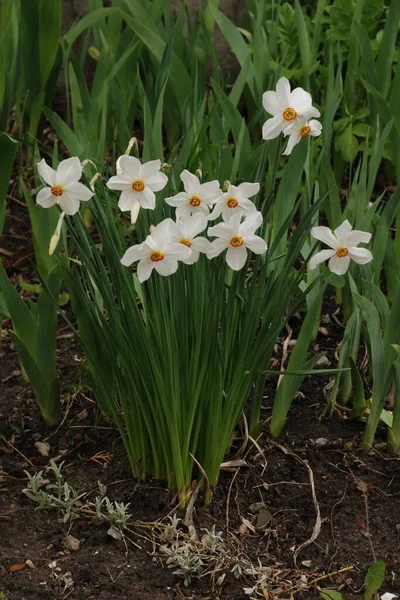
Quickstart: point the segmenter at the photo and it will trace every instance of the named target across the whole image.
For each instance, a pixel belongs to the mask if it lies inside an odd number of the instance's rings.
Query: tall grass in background
[[[328,404],[331,410],[337,398],[344,404],[352,398],[354,417],[369,416],[365,445],[371,445],[389,388],[394,385],[396,404],[394,419],[387,418],[391,449],[398,450],[399,378],[396,339],[386,334],[388,312],[397,310],[400,239],[396,226],[398,218],[398,195],[385,192],[385,184],[397,182],[400,170],[399,145],[400,120],[397,108],[400,98],[399,52],[397,42],[400,14],[400,3],[395,0],[319,0],[315,2],[295,2],[248,0],[239,28],[219,10],[219,2],[203,2],[197,15],[190,15],[185,7],[175,15],[168,2],[137,0],[90,1],[90,13],[78,19],[60,39],[61,5],[57,0],[5,0],[0,6],[0,107],[0,127],[20,138],[22,148],[28,147],[28,166],[32,166],[32,156],[46,155],[56,166],[58,149],[48,148],[37,134],[40,118],[46,118],[57,135],[61,152],[93,161],[103,174],[124,151],[130,138],[136,135],[143,161],[158,158],[167,161],[172,189],[178,185],[178,174],[185,168],[194,171],[199,168],[207,179],[260,181],[263,192],[257,200],[265,218],[264,236],[277,249],[276,260],[270,264],[270,276],[284,264],[288,235],[281,229],[292,219],[319,219],[334,229],[347,217],[355,228],[373,232],[373,265],[352,272],[352,279],[329,278],[336,289],[346,328],[340,351],[340,369]],[[310,91],[323,116],[323,136],[309,147],[306,141],[288,160],[279,156],[280,141],[264,144],[259,137],[265,114],[261,104],[262,92],[273,87],[281,74]],[[315,272],[307,273],[307,284],[314,287],[301,306],[308,310],[288,372],[306,372],[317,362],[307,355],[307,348],[318,327],[324,283]],[[49,258],[47,250],[57,217],[56,208],[44,211],[34,205],[34,191],[39,182],[29,181],[23,189],[32,220],[36,261],[44,281],[55,266],[55,257]],[[282,430],[290,405],[303,377],[289,374],[282,379],[274,404],[271,429],[276,436]],[[358,347],[364,340],[370,350],[372,399],[366,394],[356,364]],[[231,72],[222,72],[212,36],[219,29],[237,63]],[[260,407],[266,374],[259,372],[254,390],[251,429],[255,436],[260,429]],[[52,105],[54,86],[60,71],[66,83],[66,104],[62,115]],[[385,344],[385,382],[379,381],[379,343]],[[304,237],[299,252],[304,261],[311,251],[312,242]],[[386,307],[380,294],[370,292],[384,283]],[[88,64],[95,65],[91,83],[86,76]],[[69,243],[67,256],[74,255],[75,238]],[[86,209],[83,222],[89,224],[93,215]],[[329,193],[322,205],[315,202],[325,193]]]

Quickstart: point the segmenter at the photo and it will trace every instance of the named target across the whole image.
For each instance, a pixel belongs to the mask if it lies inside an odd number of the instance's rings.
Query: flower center
[[[226,203],[229,208],[235,208],[237,207],[239,203],[238,202],[235,198],[232,197],[227,199]]]
[[[242,246],[244,242],[242,237],[238,236],[234,236],[230,241],[230,245],[233,247],[238,247]]]
[[[201,202],[201,199],[197,196],[192,196],[190,199],[189,203],[192,207],[196,207],[200,206]]]
[[[288,121],[294,120],[297,116],[297,112],[293,108],[289,107],[283,111],[283,118]]]
[[[340,258],[346,257],[347,256],[349,252],[347,248],[343,247],[338,247],[336,250],[336,256]]]
[[[190,248],[192,244],[191,240],[186,238],[184,238],[180,240],[180,243],[185,245],[186,246]]]
[[[55,196],[60,197],[58,196],[62,196],[63,192],[64,191],[62,187],[58,185],[56,185],[51,188],[51,193]]]
[[[164,259],[164,254],[160,251],[153,251],[150,256],[150,259],[154,262],[158,262]]]
[[[143,181],[144,180],[135,180],[132,184],[132,189],[137,192],[141,192],[145,189],[145,185]]]
[[[311,127],[309,126],[303,126],[300,131],[300,135],[304,137],[309,135],[311,131]]]

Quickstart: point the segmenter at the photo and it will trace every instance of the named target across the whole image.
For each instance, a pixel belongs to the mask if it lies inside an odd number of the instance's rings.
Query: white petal
[[[285,120],[280,113],[272,118],[267,120],[264,124],[262,128],[262,136],[264,140],[268,140],[273,139],[279,136],[279,134],[283,131],[285,124]]]
[[[398,597],[397,595],[387,592],[380,596],[380,600],[393,600]]]
[[[135,224],[137,220],[141,206],[140,206],[139,202],[136,202],[131,208],[131,224]]]
[[[192,245],[191,249],[190,247],[191,252],[189,257],[184,259],[181,259],[183,263],[189,265],[193,264],[198,261],[200,255],[199,251],[195,250]]]
[[[107,187],[112,190],[121,191],[126,190],[132,187],[133,182],[131,178],[122,174],[120,175],[114,176],[109,179],[106,184]]]
[[[311,119],[308,124],[311,128],[310,135],[316,137],[317,137],[321,134],[322,130],[322,124],[318,121],[314,119]]]
[[[58,203],[63,211],[68,215],[72,215],[76,214],[79,210],[80,204],[79,198],[75,194],[71,192],[64,192],[58,199]]]
[[[321,226],[311,228],[311,235],[316,239],[320,240],[331,248],[336,249],[340,245],[336,237],[328,227]]]
[[[37,204],[45,208],[53,207],[56,203],[56,197],[51,193],[51,189],[49,187],[45,187],[38,192],[36,199]]]
[[[311,259],[309,263],[309,266],[311,270],[315,269],[318,265],[334,256],[335,254],[335,250],[322,250],[314,255]]]
[[[154,262],[149,258],[144,258],[146,259],[142,260],[138,263],[137,270],[137,274],[138,278],[141,283],[147,280],[150,276],[156,263]]]
[[[302,108],[301,110],[301,114],[308,120],[314,117],[319,118],[321,115],[320,111],[316,108],[311,106],[310,108]],[[299,117],[300,115],[300,107],[299,109]]]
[[[350,258],[353,259],[356,263],[361,264],[365,264],[369,262],[373,259],[373,255],[372,254],[368,249],[362,248],[349,247],[348,249]]]
[[[147,179],[151,179],[157,176],[159,173],[161,166],[161,162],[158,158],[157,160],[148,161],[142,165],[141,166],[140,176],[146,181]]]
[[[173,207],[178,207],[183,203],[187,203],[189,199],[189,195],[185,192],[181,192],[172,197],[166,197],[165,202],[169,205]]]
[[[231,227],[228,223],[220,223],[212,227],[208,228],[207,235],[210,237],[219,237],[225,239],[229,241],[237,232],[233,231]]]
[[[124,266],[130,266],[133,262],[144,259],[144,258],[148,257],[149,253],[149,249],[142,244],[138,244],[131,247],[127,249],[120,261]]]
[[[222,192],[219,186],[219,182],[215,180],[214,181],[208,182],[200,185],[199,189],[198,189],[197,193],[204,203],[209,204],[213,203],[216,200],[222,196]]]
[[[191,239],[198,235],[206,229],[208,221],[206,217],[201,213],[197,213],[191,217],[186,221],[184,229],[185,231],[185,236]]]
[[[334,230],[334,233],[338,240],[339,245],[341,246],[345,246],[346,248],[348,234],[350,233],[352,229],[352,225],[350,224],[348,220],[345,220],[339,227]]]
[[[67,187],[67,185],[74,182],[78,182],[82,175],[82,167],[79,158],[75,157],[71,157],[71,158],[61,161],[58,166],[57,171],[57,184],[64,187]]]
[[[346,237],[346,247],[352,247],[356,246],[360,243],[367,243],[371,240],[372,234],[370,233],[357,230],[352,230]]]
[[[141,164],[140,160],[134,157],[124,154],[118,160],[118,165],[122,170],[123,174],[130,177],[133,182],[136,179],[140,179]]]
[[[279,103],[277,93],[273,91],[267,91],[263,94],[262,101],[265,111],[274,116],[283,112],[282,108]]]
[[[244,237],[244,242],[246,247],[256,254],[260,254],[264,253],[267,249],[267,244],[264,239],[259,236],[253,235],[249,235]]]
[[[339,257],[335,254],[329,261],[328,265],[330,270],[334,273],[338,275],[342,275],[346,273],[348,269],[350,262],[350,257],[348,256],[343,257]]]
[[[142,208],[149,209],[154,209],[155,207],[155,194],[150,188],[146,187],[143,191],[137,193],[137,198]]]
[[[312,108],[312,100],[311,95],[302,88],[297,86],[291,93],[289,98],[289,102],[288,106],[294,108],[299,114],[302,110],[306,110]]]
[[[213,211],[209,214],[208,219],[209,220],[214,220],[219,217],[224,208],[224,204],[219,202],[217,202],[214,207]],[[224,216],[224,220],[226,220],[225,218]]]
[[[146,186],[150,187],[151,190],[155,192],[160,191],[165,188],[168,182],[168,177],[163,173],[160,172],[155,175],[147,179],[145,179]]]
[[[299,133],[295,132],[295,133],[290,134],[287,146],[284,152],[283,151],[283,155],[287,156],[290,155],[295,145],[296,145],[301,141],[301,137],[302,137]]]
[[[178,261],[172,258],[169,258],[165,256],[163,260],[154,263],[155,269],[160,275],[164,276],[168,276],[176,272],[178,268]]]
[[[118,206],[121,211],[131,211],[135,204],[138,202],[137,197],[138,194],[131,188],[122,191],[118,202]]]
[[[244,245],[236,248],[229,246],[226,256],[226,261],[230,268],[236,271],[240,270],[245,265],[247,258],[247,253],[246,249]]]
[[[200,182],[198,178],[187,170],[186,169],[181,173],[180,178],[182,182],[183,182],[185,191],[190,195],[196,192],[200,186]]]
[[[213,246],[210,241],[203,237],[198,237],[194,239],[193,239],[191,247],[192,251],[198,251],[207,254],[213,250]]]
[[[39,174],[42,180],[52,186],[55,184],[57,172],[53,169],[46,163],[45,159],[42,159],[38,164],[37,166]]]
[[[176,218],[185,220],[189,218],[194,211],[192,207],[188,204],[181,204],[176,210]]]
[[[278,81],[276,85],[276,91],[278,98],[279,105],[281,106],[281,113],[288,107],[290,107],[289,101],[290,95],[290,85],[289,81],[285,77],[281,77]]]
[[[245,218],[244,222],[240,224],[240,235],[245,236],[249,235],[253,235],[256,230],[261,226],[263,219],[262,215],[260,211],[253,212]]]
[[[260,188],[260,184],[258,183],[250,183],[244,182],[240,184],[239,183],[238,190],[245,198],[249,198],[253,196],[259,192]]]
[[[165,253],[166,257],[171,257],[175,260],[182,260],[189,257],[191,253],[191,250],[185,244],[170,242],[165,248]]]
[[[220,254],[226,249],[230,247],[230,244],[228,240],[221,238],[217,238],[217,239],[213,241],[211,245],[212,247],[208,253],[207,254],[208,258],[214,258]]]
[[[176,234],[177,227],[173,220],[169,218],[167,218],[162,221],[155,227],[153,231],[150,239],[154,241],[156,245],[162,248],[171,241],[172,237]]]
[[[74,182],[67,185],[66,190],[67,192],[71,192],[77,195],[78,199],[82,201],[87,201],[94,196],[94,193],[86,187],[86,186],[79,182]]]

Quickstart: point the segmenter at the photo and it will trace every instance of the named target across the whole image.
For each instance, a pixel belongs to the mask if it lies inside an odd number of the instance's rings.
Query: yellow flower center
[[[311,127],[309,126],[303,126],[300,131],[301,136],[305,137],[305,136],[309,135],[311,131]]]
[[[191,240],[186,238],[184,238],[180,240],[180,243],[185,245],[186,246],[190,248],[192,244]]]
[[[201,202],[201,199],[197,196],[192,196],[189,201],[189,203],[192,207],[196,207],[200,206]]]
[[[336,249],[336,256],[340,258],[346,257],[347,256],[349,252],[347,248],[343,247],[340,247]]]
[[[137,192],[142,192],[145,188],[145,183],[142,181],[144,180],[137,180],[132,183],[132,189]]]
[[[237,207],[239,203],[236,199],[232,197],[227,199],[226,203],[229,208],[235,208]]]
[[[60,197],[58,196],[62,196],[63,192],[64,191],[62,187],[58,185],[56,185],[51,188],[51,193],[55,196]]]
[[[238,247],[242,246],[244,242],[242,237],[238,236],[234,236],[230,241],[230,245],[233,247]]]
[[[283,118],[288,121],[294,120],[297,116],[297,112],[292,108],[290,106],[283,111]]]
[[[164,259],[164,254],[160,251],[153,251],[150,256],[150,259],[154,262],[158,262]]]

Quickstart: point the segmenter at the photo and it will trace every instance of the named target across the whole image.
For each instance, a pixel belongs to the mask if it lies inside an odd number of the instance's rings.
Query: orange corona
[[[187,239],[188,238],[184,238],[180,240],[180,243],[188,247],[189,248],[190,248],[192,244],[191,240]]]
[[[62,196],[63,192],[63,188],[61,186],[57,185],[56,185],[51,188],[51,193],[55,196],[57,197]]]
[[[238,247],[242,246],[244,242],[242,237],[238,236],[234,236],[230,241],[230,245],[233,247]]]
[[[288,121],[294,120],[297,116],[297,112],[293,108],[289,107],[283,111],[283,118]]]
[[[238,202],[234,197],[227,199],[226,203],[229,208],[235,208],[237,207],[239,203]]]
[[[309,126],[303,126],[300,131],[301,136],[304,137],[309,135],[311,131],[311,127]]]
[[[192,207],[196,207],[200,206],[201,202],[201,200],[200,198],[196,196],[192,196],[190,199],[189,203]]]
[[[343,258],[347,256],[349,252],[347,248],[344,247],[340,247],[336,249],[336,256],[340,258]]]
[[[132,189],[137,192],[141,192],[145,189],[145,185],[143,181],[144,180],[137,180],[132,183]]]
[[[153,251],[150,256],[150,259],[154,262],[158,262],[164,259],[164,254],[160,251]]]

